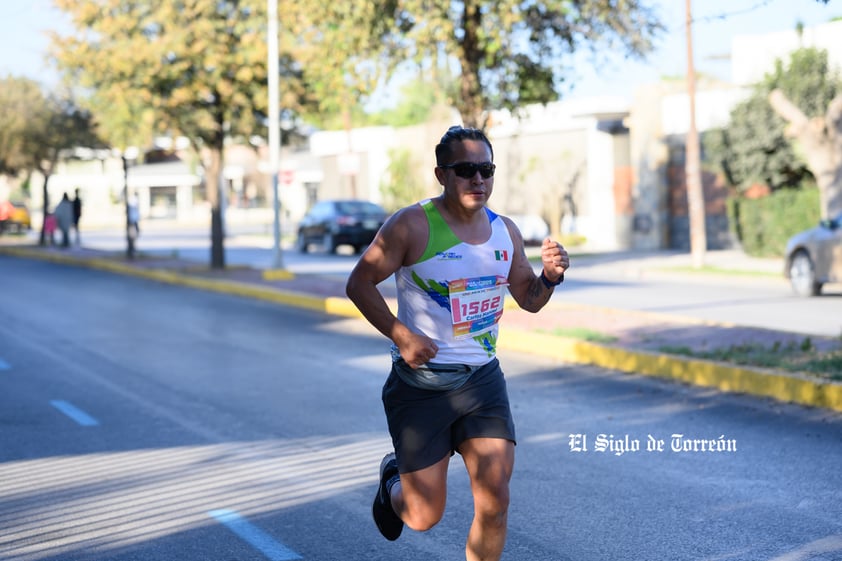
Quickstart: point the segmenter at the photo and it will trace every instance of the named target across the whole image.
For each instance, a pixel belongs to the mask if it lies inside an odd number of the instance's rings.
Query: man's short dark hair
[[[487,136],[480,129],[458,126],[451,126],[441,138],[440,142],[435,148],[435,153],[437,165],[450,164],[453,152],[452,147],[453,142],[460,142],[466,140],[475,140],[484,142],[488,146],[493,162],[493,148]]]

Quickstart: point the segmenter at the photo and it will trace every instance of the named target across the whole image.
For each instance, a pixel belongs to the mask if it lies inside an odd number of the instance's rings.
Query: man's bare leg
[[[393,509],[409,528],[418,531],[427,531],[441,520],[445,509],[446,499],[447,472],[450,458],[449,455],[431,466],[417,471],[400,474],[400,481],[392,486],[390,494]]]
[[[473,496],[475,513],[466,544],[466,561],[499,561],[505,544],[507,529],[507,517],[509,502],[509,486],[514,464],[514,443],[508,440],[489,438],[476,438],[467,440],[460,445],[459,451],[463,458],[470,477]]]

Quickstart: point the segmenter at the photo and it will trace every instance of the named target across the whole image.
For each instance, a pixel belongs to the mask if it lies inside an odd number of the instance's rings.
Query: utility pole
[[[696,126],[695,73],[693,57],[692,18],[691,0],[686,0],[686,30],[687,52],[687,90],[689,101],[689,127],[686,138],[685,171],[688,205],[688,212],[690,236],[690,246],[693,266],[700,269],[704,264],[707,244],[705,206],[701,167],[700,143]]]

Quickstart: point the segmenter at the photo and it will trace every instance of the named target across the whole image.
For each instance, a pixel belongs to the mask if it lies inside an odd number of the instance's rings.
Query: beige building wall
[[[615,249],[625,244],[617,225],[618,206],[617,199],[618,164],[628,166],[628,135],[625,129],[618,131],[604,127],[606,121],[598,117],[600,104],[562,102],[533,108],[519,117],[498,113],[488,133],[498,167],[490,207],[503,214],[541,216],[554,235],[573,234],[584,237],[591,248]],[[457,115],[440,115],[428,124],[396,129],[378,128],[354,130],[354,137],[360,140],[358,147],[359,168],[354,192],[340,170],[340,158],[348,151],[348,134],[342,131],[318,132],[311,138],[311,152],[319,158],[324,174],[324,182],[318,186],[318,199],[353,197],[382,202],[380,188],[388,173],[390,150],[402,150],[408,152],[425,196],[436,196],[442,191],[434,176],[434,148],[447,128],[459,122]],[[609,121],[614,123],[622,113],[613,101]]]

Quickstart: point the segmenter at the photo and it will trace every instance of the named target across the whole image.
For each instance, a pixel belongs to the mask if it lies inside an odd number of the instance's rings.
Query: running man
[[[498,325],[507,289],[521,308],[536,313],[547,303],[569,266],[569,255],[559,243],[545,238],[541,249],[542,271],[537,277],[527,259],[521,234],[511,220],[487,208],[494,181],[493,147],[485,134],[477,129],[452,126],[435,148],[435,177],[444,189],[441,195],[401,209],[388,219],[349,276],[346,292],[367,320],[392,342],[392,368],[381,393],[394,450],[381,461],[379,485],[372,509],[376,525],[385,538],[396,541],[405,525],[416,531],[427,531],[440,521],[445,509],[449,460],[455,452],[461,454],[469,475],[474,502],[474,517],[466,543],[466,560],[500,560],[506,538],[510,480],[514,463],[515,431],[503,374],[496,356]],[[397,317],[393,314],[376,286],[395,273],[398,295]]]

